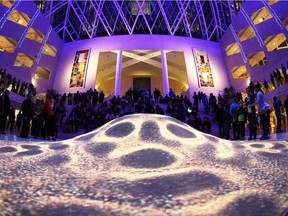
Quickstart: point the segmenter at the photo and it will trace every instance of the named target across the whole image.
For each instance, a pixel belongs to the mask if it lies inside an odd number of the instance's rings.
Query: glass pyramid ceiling
[[[43,1],[35,0],[36,4],[44,15],[49,21],[61,38],[67,42],[104,36],[136,34],[153,34],[183,36],[197,38],[214,41],[218,41],[227,28],[231,21],[231,16],[241,8],[242,1],[201,0],[91,0],[81,1],[71,0],[59,1],[51,0]]]

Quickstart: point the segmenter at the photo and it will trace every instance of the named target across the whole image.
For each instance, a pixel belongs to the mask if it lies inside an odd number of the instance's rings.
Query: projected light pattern
[[[259,142],[231,142],[201,133],[185,124],[170,117],[150,114],[136,114],[119,118],[90,133],[65,141],[47,143],[43,142],[35,143],[28,143],[6,142],[0,144],[0,159],[2,165],[0,175],[0,208],[3,214],[12,215],[18,214],[23,215],[176,215],[257,215],[261,216],[281,215],[288,206],[288,145],[287,141]]]

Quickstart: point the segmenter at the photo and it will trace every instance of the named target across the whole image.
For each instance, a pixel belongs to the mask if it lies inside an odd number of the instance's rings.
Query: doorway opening
[[[148,90],[150,94],[151,92],[151,78],[133,78],[133,89],[137,89],[141,91]]]

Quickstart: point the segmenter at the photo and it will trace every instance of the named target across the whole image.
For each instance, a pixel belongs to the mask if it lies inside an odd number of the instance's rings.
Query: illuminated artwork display
[[[197,70],[198,74],[200,87],[214,87],[214,83],[211,69],[209,61],[208,55],[205,50],[193,49],[194,56]]]
[[[89,53],[89,49],[85,50],[78,51],[76,52],[73,64],[70,80],[70,84],[69,86],[70,88],[79,87],[84,87],[84,83],[87,67]]]

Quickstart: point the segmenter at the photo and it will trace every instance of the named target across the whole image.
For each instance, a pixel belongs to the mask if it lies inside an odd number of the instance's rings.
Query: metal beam
[[[122,20],[123,21],[126,28],[130,35],[131,35],[133,31],[132,30],[132,29],[129,24],[128,20],[126,19],[125,15],[122,10],[117,0],[113,0],[113,2]],[[121,6],[125,1],[126,0],[123,0]]]
[[[106,31],[109,36],[110,36],[112,32],[112,28],[111,28],[109,23],[106,18],[103,14],[103,10],[102,9],[105,2],[105,0],[101,0],[99,3],[95,0],[92,0],[91,2],[91,6],[92,5],[94,9],[96,14],[96,18],[101,22]],[[95,5],[99,6],[98,7],[97,9]],[[94,27],[93,30],[95,30]]]
[[[185,15],[188,7],[190,5],[190,1],[192,0],[187,0],[189,1],[176,1],[177,3],[177,5],[179,9],[179,11],[175,20],[171,28],[173,29],[173,28],[175,21],[177,21],[175,27],[174,26],[174,31],[171,33],[174,35],[178,28],[178,27],[183,19],[183,15],[185,17],[187,16]],[[177,20],[177,18],[180,14],[180,16]],[[185,22],[182,23],[185,24]],[[186,33],[187,35],[187,30]],[[186,3],[186,7],[185,5]]]
[[[91,38],[90,31],[88,30],[92,29],[92,28],[84,13],[76,0],[72,0],[74,1],[68,1],[69,6],[71,7],[77,16],[77,17],[81,24],[81,27],[83,27],[88,36]],[[79,30],[81,30],[80,28]]]
[[[143,11],[143,6],[145,2],[146,1],[142,1],[142,4],[140,5],[138,0],[136,0],[136,2],[138,6],[139,9],[138,12],[140,16],[140,12],[141,13],[147,26],[149,30],[150,34],[152,34],[152,30],[151,29],[148,21],[147,20],[145,15]]]
[[[69,0],[67,1],[59,1],[57,4],[53,5],[53,2],[55,1],[51,1],[50,4],[50,9],[46,11],[45,11],[43,15],[47,18],[49,17],[49,19],[51,15],[65,5],[67,5]]]
[[[208,31],[206,22],[205,15],[203,11],[203,4],[205,3],[200,1],[202,0],[195,0],[194,3],[195,3],[195,7],[197,12],[197,15],[199,22],[202,33],[202,39],[207,39],[208,35]]]
[[[165,22],[167,28],[170,35],[172,35],[172,30],[167,17],[165,11],[163,7],[163,5],[165,2],[165,0],[164,0],[162,5],[161,0],[157,0],[158,5],[160,9],[160,13],[161,12]]]

